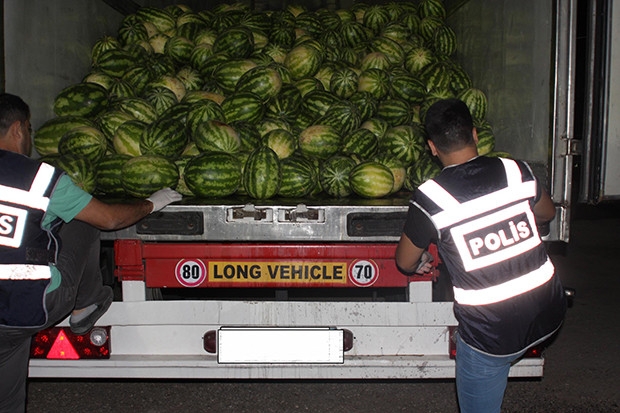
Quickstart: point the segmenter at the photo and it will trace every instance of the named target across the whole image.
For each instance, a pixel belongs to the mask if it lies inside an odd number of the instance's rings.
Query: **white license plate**
[[[343,341],[344,335],[343,330],[327,328],[249,328],[223,327],[218,330],[218,363],[344,363]]]

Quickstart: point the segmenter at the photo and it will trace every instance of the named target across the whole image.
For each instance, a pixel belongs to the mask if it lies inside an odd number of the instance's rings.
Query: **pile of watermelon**
[[[124,18],[116,36],[104,36],[92,48],[92,69],[80,83],[67,86],[54,100],[54,116],[37,130],[33,142],[42,159],[65,170],[84,190],[106,196],[142,198],[163,187],[174,187],[186,196],[217,198],[239,195],[261,200],[274,197],[301,198],[318,196],[379,198],[414,188],[441,170],[427,149],[423,124],[425,110],[438,99],[457,96],[469,106],[478,128],[480,154],[487,154],[494,150],[494,137],[486,117],[487,101],[484,92],[473,87],[471,79],[454,57],[457,45],[455,33],[445,22],[446,10],[441,0],[425,0],[381,5],[356,4],[350,9],[312,11],[292,5],[283,10],[256,12],[242,4],[224,4],[211,10],[195,11],[179,4],[162,8],[144,7]]]

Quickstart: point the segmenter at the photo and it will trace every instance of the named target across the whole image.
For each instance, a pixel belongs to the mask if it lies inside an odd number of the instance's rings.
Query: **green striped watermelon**
[[[114,103],[113,108],[130,115],[136,119],[146,123],[152,123],[157,119],[158,115],[154,107],[149,102],[142,98],[135,97],[133,98],[128,98],[120,100]]]
[[[267,199],[271,198],[277,194],[280,184],[281,177],[280,162],[276,153],[270,148],[266,146],[260,146],[250,154],[244,167],[242,180],[244,189],[251,198],[260,199]]]
[[[73,155],[61,155],[54,159],[54,166],[64,171],[74,184],[86,192],[93,194],[96,187],[97,171],[93,164],[87,158]]]
[[[359,128],[343,136],[341,152],[346,155],[358,154],[364,160],[371,158],[376,152],[378,148],[378,140],[375,134],[369,130],[364,128]]]
[[[298,80],[313,76],[317,73],[322,63],[322,58],[320,50],[310,44],[302,43],[289,51],[286,56],[284,62],[284,66],[288,69],[293,80]]]
[[[300,132],[299,139],[299,147],[302,153],[308,156],[320,159],[326,159],[337,153],[341,145],[341,134],[333,127],[325,125],[312,125]]]
[[[53,110],[56,116],[80,116],[89,118],[94,117],[105,109],[108,105],[108,94],[105,88],[97,84],[91,83],[82,83],[72,85],[65,88],[56,96],[53,105]]]
[[[34,147],[39,155],[44,156],[58,153],[58,144],[63,135],[70,130],[81,126],[96,127],[96,124],[92,121],[84,117],[74,116],[70,115],[52,118],[45,122],[35,132],[33,139]]]
[[[349,177],[349,181],[353,192],[358,195],[365,198],[380,198],[391,194],[394,187],[394,178],[391,171],[387,166],[375,161],[365,161],[355,166],[351,171]]]
[[[152,124],[148,125],[141,137],[140,144],[140,150],[143,155],[157,155],[171,159],[177,158],[184,149],[188,141],[188,138],[183,124],[172,118],[162,117]]]
[[[197,128],[201,123],[211,120],[225,121],[225,115],[220,105],[219,105],[213,101],[205,99],[206,100],[200,100],[190,104],[187,115],[187,119],[186,123],[190,136],[194,136]]]
[[[125,192],[121,182],[121,173],[123,165],[132,157],[128,155],[118,154],[108,154],[98,164],[97,168],[96,185],[96,192],[109,196],[118,197],[125,195]]]
[[[79,126],[68,131],[63,135],[58,144],[58,151],[60,155],[68,155],[85,158],[94,166],[101,160],[107,151],[108,143],[106,138],[102,132],[97,128],[86,126]]]
[[[294,134],[287,130],[283,129],[274,129],[269,132],[263,137],[262,142],[274,151],[280,160],[281,160],[290,156],[298,149],[298,138]]]
[[[352,68],[345,67],[334,71],[330,79],[330,91],[339,98],[345,99],[349,98],[357,91],[358,85],[358,75]]]
[[[251,69],[257,67],[257,64],[253,61],[249,59],[235,59],[233,60],[228,60],[218,65],[213,72],[213,77],[224,92],[231,93],[235,90],[237,84],[242,75]],[[204,76],[203,70],[202,72]]]
[[[114,149],[117,154],[128,155],[134,157],[142,154],[140,147],[141,138],[148,125],[146,123],[139,120],[130,120],[119,126],[116,130],[112,140]]]
[[[425,139],[423,133],[423,128],[417,124],[401,125],[389,128],[385,133],[383,137],[379,142],[379,150],[390,154],[404,163],[409,164],[417,160],[425,150]]]
[[[216,198],[225,197],[234,194],[240,186],[242,174],[242,165],[236,157],[229,153],[217,152],[207,152],[194,157],[187,162],[184,169],[184,177],[185,183],[191,192],[198,197],[205,198]]]
[[[377,111],[376,116],[386,120],[389,125],[392,126],[404,125],[410,123],[412,116],[412,109],[410,104],[404,100],[392,98],[388,98],[380,101]]]
[[[369,68],[369,69],[362,71],[359,76],[358,83],[358,91],[362,91],[367,92],[377,99],[383,99],[388,93],[390,89],[390,79],[388,73],[384,70],[376,68]]]
[[[284,197],[297,198],[304,197],[310,193],[318,180],[316,167],[314,166],[313,162],[302,156],[294,155],[280,160],[281,174],[281,183],[277,195]]]
[[[231,125],[217,120],[210,120],[198,124],[195,132],[192,136],[192,140],[195,142],[198,149],[203,152],[215,152],[234,153],[239,151],[241,146],[241,141],[238,133]]]
[[[252,31],[247,28],[238,26],[239,27],[231,27],[225,30],[218,35],[213,44],[213,49],[214,53],[225,53],[234,58],[246,58],[250,56],[254,50],[255,46]]]
[[[344,155],[335,155],[323,161],[321,164],[319,172],[319,177],[321,186],[326,193],[332,197],[341,198],[349,196],[352,192],[351,186],[349,182],[349,176],[352,169],[356,166],[356,162],[351,157]]]
[[[488,103],[486,95],[482,90],[475,88],[469,88],[465,89],[458,93],[457,98],[463,101],[467,105],[474,120],[475,121],[479,121],[485,119],[486,115],[487,107]]]
[[[240,142],[240,151],[246,152],[250,152],[254,150],[260,144],[261,140],[261,135],[256,125],[249,122],[240,121],[230,122],[230,126],[236,131],[239,136]]]
[[[173,161],[165,157],[157,155],[142,155],[129,159],[123,166],[121,172],[121,183],[127,194],[133,197],[144,198],[161,189],[168,187],[175,188],[179,178],[178,170]]]
[[[391,21],[391,17],[388,9],[381,5],[370,5],[364,13],[362,21],[365,27],[369,28],[375,36],[379,35],[383,30],[386,25]]]
[[[96,119],[96,121],[99,130],[103,133],[107,140],[111,142],[118,127],[127,121],[136,119],[130,114],[119,110],[109,110],[99,115]]]
[[[265,107],[260,96],[250,92],[240,92],[227,96],[224,100],[221,105],[225,117],[227,122],[242,121],[253,123],[257,123],[264,116]]]
[[[250,92],[257,95],[265,102],[278,94],[282,87],[282,79],[279,73],[273,67],[265,66],[257,66],[244,73],[238,80],[235,90],[236,93],[245,92]]]

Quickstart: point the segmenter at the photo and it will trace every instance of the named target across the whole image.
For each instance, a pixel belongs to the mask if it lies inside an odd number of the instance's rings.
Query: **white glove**
[[[182,195],[178,192],[170,188],[164,188],[158,191],[157,191],[147,198],[145,199],[149,201],[153,204],[153,210],[150,212],[152,213],[160,210],[169,204],[178,201],[182,199]]]

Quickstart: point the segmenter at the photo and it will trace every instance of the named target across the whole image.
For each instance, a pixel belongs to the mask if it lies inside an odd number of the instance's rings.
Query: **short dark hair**
[[[460,149],[473,143],[473,120],[467,105],[461,100],[453,98],[436,101],[427,111],[425,117],[425,127],[429,141],[430,139],[439,151],[447,153]]]
[[[20,97],[7,93],[0,93],[0,135],[4,135],[12,124],[17,121],[24,122],[30,118],[30,108]]]

